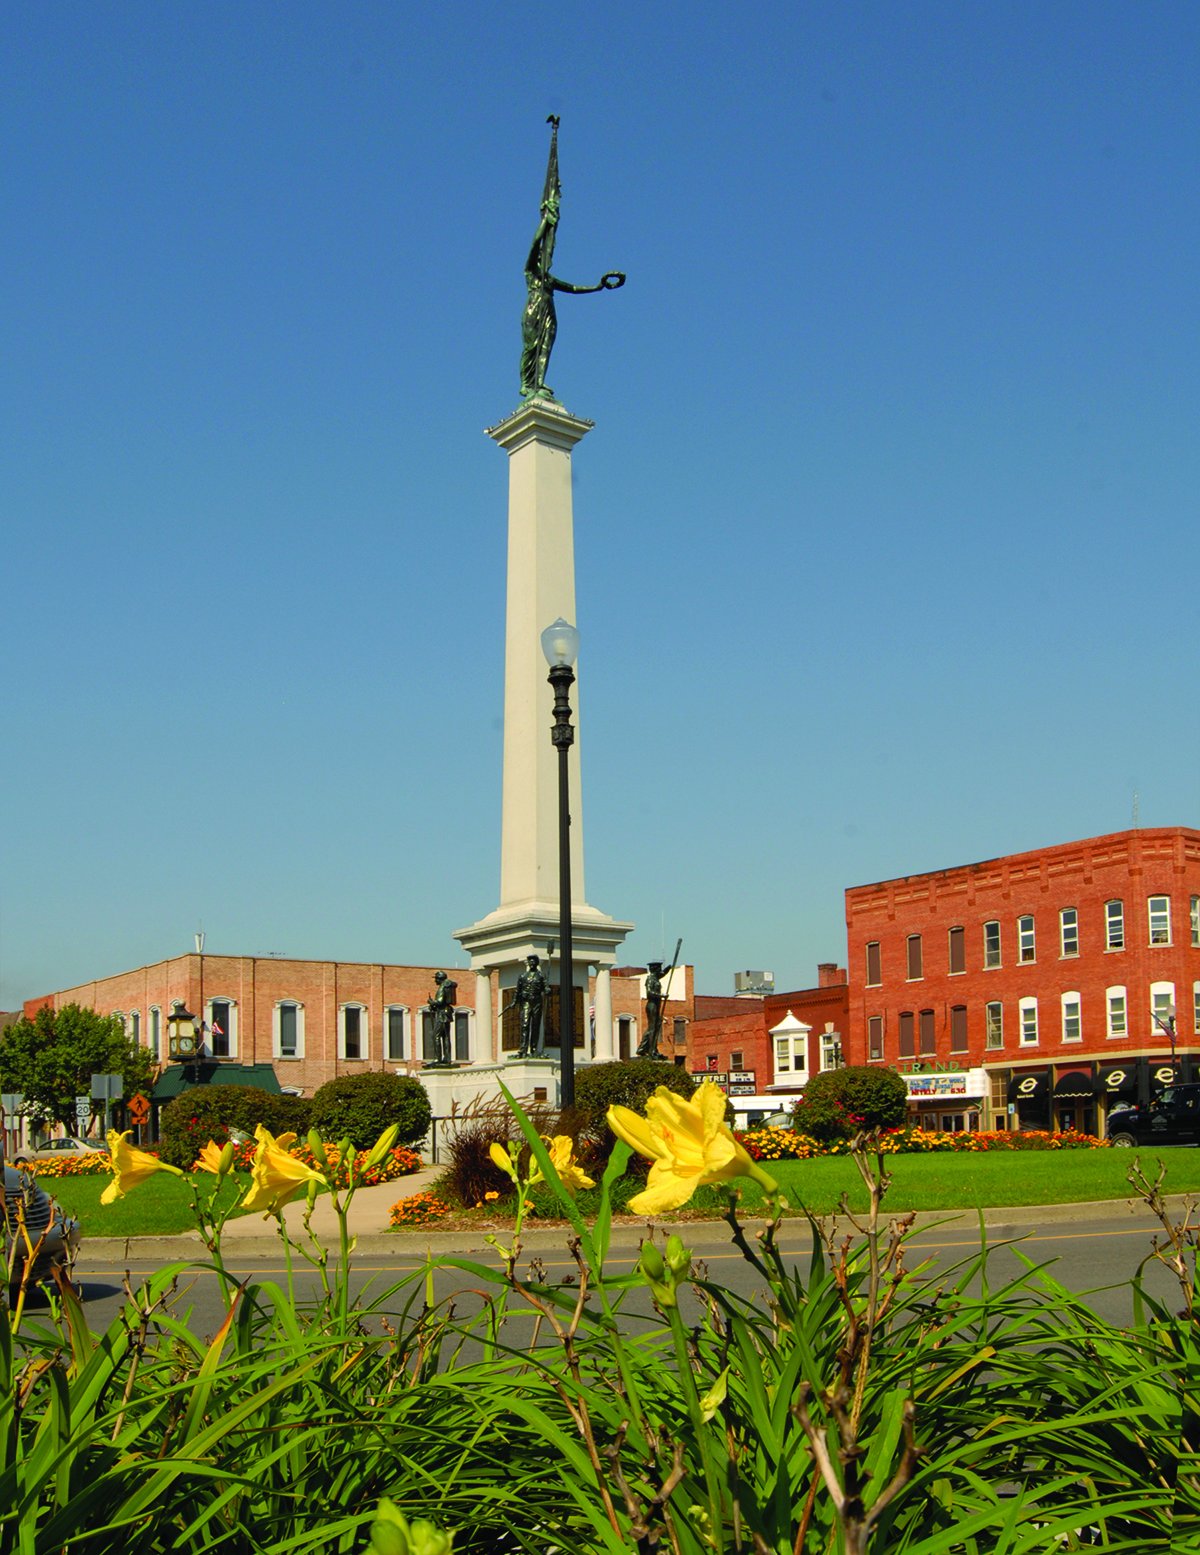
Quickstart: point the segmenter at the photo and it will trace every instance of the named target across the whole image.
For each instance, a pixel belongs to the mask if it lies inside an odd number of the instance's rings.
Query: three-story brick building
[[[1108,1111],[1179,1078],[1200,1078],[1200,833],[1184,827],[1123,832],[954,868],[851,888],[846,893],[850,994],[847,1062],[891,1064],[907,1076],[912,1112],[938,1127],[1073,1127],[1100,1133]]]

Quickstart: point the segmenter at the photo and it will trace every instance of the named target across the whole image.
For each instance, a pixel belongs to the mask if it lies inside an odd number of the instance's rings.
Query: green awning
[[[272,1065],[268,1063],[248,1065],[209,1061],[198,1063],[169,1063],[155,1082],[151,1092],[151,1099],[156,1102],[167,1102],[195,1086],[228,1085],[258,1088],[273,1094],[280,1094],[280,1087]]]

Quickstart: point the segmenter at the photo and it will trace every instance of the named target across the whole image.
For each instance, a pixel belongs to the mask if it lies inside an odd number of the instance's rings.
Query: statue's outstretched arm
[[[616,289],[625,284],[626,276],[620,272],[608,272],[601,279],[599,283],[593,286],[580,286],[562,281],[552,276],[548,278],[551,285],[554,290],[572,294],[585,294],[597,292],[601,290]]]

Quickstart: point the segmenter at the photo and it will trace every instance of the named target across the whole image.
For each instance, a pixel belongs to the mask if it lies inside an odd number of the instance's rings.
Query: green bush
[[[907,1112],[907,1093],[904,1081],[896,1071],[879,1066],[853,1066],[815,1074],[809,1081],[794,1110],[793,1125],[796,1132],[825,1143],[850,1137],[860,1129],[882,1128],[889,1129],[903,1125]]]
[[[162,1109],[160,1116],[160,1157],[169,1164],[189,1169],[210,1138],[222,1146],[228,1139],[230,1127],[251,1135],[260,1122],[275,1135],[291,1130],[301,1134],[307,1130],[309,1104],[298,1098],[280,1096],[256,1087],[217,1085],[195,1087],[185,1091]]]
[[[576,1074],[575,1106],[579,1114],[602,1119],[610,1106],[621,1105],[642,1113],[647,1100],[661,1085],[688,1099],[696,1092],[696,1082],[684,1068],[660,1061],[636,1059],[581,1066]]]
[[[422,1084],[414,1078],[375,1071],[335,1079],[320,1087],[311,1102],[311,1124],[326,1140],[338,1140],[349,1135],[356,1149],[370,1149],[388,1126],[399,1124],[397,1144],[410,1145],[422,1140],[429,1130],[432,1114],[428,1096]]]

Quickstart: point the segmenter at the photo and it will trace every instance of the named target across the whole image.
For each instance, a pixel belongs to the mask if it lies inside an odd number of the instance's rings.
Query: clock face
[[[190,1054],[194,1048],[194,1041],[192,1037],[188,1036],[183,1036],[179,1042],[179,1047],[181,1052]]]

